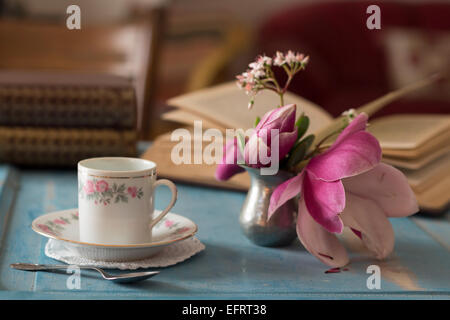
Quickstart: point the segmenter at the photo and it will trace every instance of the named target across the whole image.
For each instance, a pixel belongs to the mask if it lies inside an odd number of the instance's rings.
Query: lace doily
[[[104,268],[127,270],[134,270],[139,268],[160,267],[165,267],[173,265],[183,261],[191,257],[201,251],[205,249],[204,244],[199,241],[195,236],[186,240],[167,246],[155,255],[149,258],[142,260],[126,262],[116,262],[92,260],[81,256],[76,256],[71,252],[61,243],[52,239],[49,239],[45,247],[45,254],[49,257],[69,264],[80,265],[91,265]]]

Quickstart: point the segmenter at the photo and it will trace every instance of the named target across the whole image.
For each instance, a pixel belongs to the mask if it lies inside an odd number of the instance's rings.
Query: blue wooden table
[[[131,285],[119,285],[102,280],[93,272],[83,270],[81,276],[81,289],[69,290],[65,284],[69,275],[62,273],[36,273],[13,270],[8,265],[17,262],[46,263],[60,263],[45,256],[44,249],[47,239],[33,232],[30,226],[33,219],[47,212],[77,207],[77,179],[75,170],[38,170],[20,169],[7,165],[0,165],[0,299],[373,299],[448,299],[450,292],[450,226],[449,215],[436,219],[421,217],[395,219],[392,221],[396,234],[395,253],[389,260],[382,262],[372,259],[355,238],[345,234],[342,239],[352,253],[348,270],[337,273],[324,273],[328,268],[307,252],[298,241],[286,248],[263,248],[252,244],[241,233],[238,222],[239,211],[244,199],[244,193],[179,184],[179,200],[172,211],[184,215],[197,223],[199,227],[198,238],[207,246],[204,251],[182,263],[162,269],[161,274],[151,280]],[[368,289],[366,284],[368,278],[367,267],[374,264],[379,265],[381,272],[381,289]],[[157,190],[156,208],[162,208],[169,201],[170,193],[165,187]]]

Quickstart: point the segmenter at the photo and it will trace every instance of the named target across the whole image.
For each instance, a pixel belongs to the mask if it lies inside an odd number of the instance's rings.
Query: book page
[[[437,183],[433,185],[429,188],[422,192],[416,192],[416,195],[420,208],[424,210],[439,212],[443,210],[448,206],[450,199],[450,193],[447,191],[450,190],[450,175],[442,178]]]
[[[188,125],[193,125],[194,121],[198,120],[202,120],[203,129],[215,128],[225,132],[226,128],[221,126],[223,125],[209,119],[204,119],[199,116],[181,109],[175,109],[177,110],[170,111],[163,114],[161,116],[162,119],[165,120],[177,122]]]
[[[422,157],[411,159],[399,158],[391,157],[384,155],[382,161],[388,164],[398,167],[406,169],[416,170],[421,168],[427,165],[438,158],[447,153],[450,153],[450,145],[445,146],[447,147],[442,148],[438,148],[436,151],[426,154]]]
[[[380,141],[381,146],[383,150],[383,154],[388,156],[412,159],[420,158],[432,153],[438,152],[442,149],[446,147],[450,144],[450,130],[446,130],[440,134],[421,144],[418,148],[410,149],[392,149],[388,148],[383,145],[382,141]]]
[[[450,153],[447,154],[437,159],[426,166],[418,170],[408,170],[406,169],[402,170],[411,186],[415,191],[422,192],[429,187],[445,177],[450,175]]]
[[[370,125],[367,130],[375,135],[380,142],[383,149],[416,149],[440,134],[450,131],[450,115],[446,115],[440,114],[436,115],[426,114],[403,114],[384,117],[370,121]]]
[[[179,143],[178,141],[171,141],[171,134],[160,135],[146,151],[141,157],[145,159],[150,160],[158,164],[158,177],[162,177],[177,181],[188,183],[204,185],[243,191],[247,191],[250,185],[250,176],[245,172],[233,176],[229,181],[219,181],[215,179],[214,175],[216,168],[216,164],[208,164],[204,163],[198,164],[175,164],[171,158],[171,154],[173,147]],[[192,147],[190,156],[192,160],[196,152],[195,147]],[[203,148],[210,142],[200,141]]]
[[[202,119],[208,120],[219,123],[223,128],[240,128],[245,129],[253,127],[257,116],[261,117],[267,112],[273,109],[280,104],[280,98],[273,92],[265,90],[256,95],[254,107],[250,111],[247,107],[249,98],[244,91],[238,88],[234,81],[186,94],[168,100],[168,104],[190,112]],[[310,127],[308,132],[313,132],[326,125],[331,122],[332,118],[325,110],[313,103],[297,95],[288,92],[285,95],[285,104],[295,103],[297,106],[297,118],[303,111],[310,119]]]

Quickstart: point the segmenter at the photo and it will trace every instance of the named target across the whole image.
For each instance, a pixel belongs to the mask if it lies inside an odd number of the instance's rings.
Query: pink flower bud
[[[278,138],[278,160],[283,159],[293,146],[297,138],[297,128],[295,125],[296,104],[291,104],[283,107],[272,110],[265,114],[256,127],[254,132],[245,147],[244,154],[245,163],[252,167],[265,167],[271,165],[262,159],[263,156],[271,157],[273,151],[272,148],[272,138]]]

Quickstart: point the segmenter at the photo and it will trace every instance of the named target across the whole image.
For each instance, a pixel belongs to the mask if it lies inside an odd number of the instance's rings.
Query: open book
[[[450,150],[450,115],[396,115],[371,120],[369,130],[378,138],[383,149],[383,161],[397,167],[404,172],[417,195],[421,208],[428,210],[442,210],[449,201],[448,187],[450,183],[450,168],[449,164]],[[163,115],[163,119],[178,122],[190,129],[195,120],[202,120],[202,129],[214,128],[220,130],[240,128],[245,129],[253,127],[256,116],[261,117],[279,103],[279,97],[273,92],[263,91],[256,97],[255,104],[252,110],[247,110],[248,97],[232,82],[175,97],[169,100],[168,104],[177,108]],[[158,174],[175,180],[241,190],[247,190],[249,186],[249,178],[246,173],[237,175],[225,182],[216,181],[214,177],[216,164],[176,164],[171,161],[171,150],[179,141],[171,141],[171,133],[159,137],[142,157],[158,162]],[[285,93],[285,104],[293,103],[297,104],[297,118],[303,111],[310,119],[310,126],[307,133],[316,133],[333,123],[333,117],[319,106],[295,94]],[[202,142],[203,146],[211,142]]]

